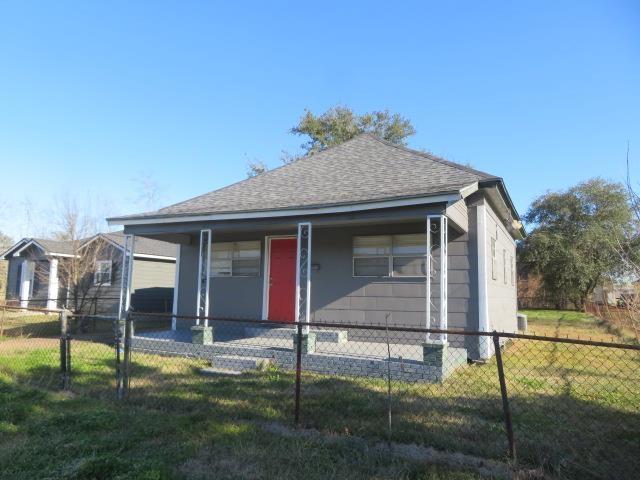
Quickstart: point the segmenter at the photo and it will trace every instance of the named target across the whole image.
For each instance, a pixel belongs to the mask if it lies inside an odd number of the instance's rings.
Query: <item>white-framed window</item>
[[[426,239],[425,234],[408,234],[401,235],[353,236],[353,277],[425,277]]]
[[[107,286],[111,284],[112,276],[112,260],[100,260],[96,262],[94,277],[94,285],[100,285]]]
[[[497,280],[497,276],[496,255],[496,238],[492,237],[491,238],[491,276],[493,280]]]
[[[29,283],[29,287],[28,296],[29,299],[33,298],[35,282],[36,280],[36,268],[37,262],[31,261],[27,262],[29,278],[28,276]]]
[[[515,284],[515,264],[514,257],[512,254],[510,257],[510,267],[511,281],[511,285],[514,286]]]
[[[508,276],[507,269],[507,253],[506,249],[503,249],[503,281],[505,285],[507,284],[508,280],[507,281]]]
[[[260,276],[261,246],[261,241],[242,241],[240,242],[215,242],[212,244],[211,267],[211,275],[220,277],[243,276]]]

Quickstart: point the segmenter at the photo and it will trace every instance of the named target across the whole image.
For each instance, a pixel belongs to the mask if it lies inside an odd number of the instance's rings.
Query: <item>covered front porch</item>
[[[173,316],[170,327],[163,331],[137,332],[133,347],[160,353],[181,355],[190,354],[210,360],[213,368],[240,370],[258,367],[266,362],[288,369],[294,365],[296,346],[300,341],[305,368],[321,373],[338,373],[377,377],[385,376],[389,367],[408,380],[439,381],[468,358],[464,343],[451,344],[446,334],[414,333],[410,335],[391,332],[388,350],[384,328],[365,332],[357,327],[368,325],[448,329],[448,267],[450,236],[466,242],[466,225],[450,213],[448,205],[294,219],[290,218],[245,222],[210,222],[198,225],[170,225],[161,233],[138,226],[126,229],[132,246],[136,234],[179,243]],[[345,327],[315,328],[313,322],[327,322]],[[300,322],[302,337],[298,339],[296,329],[287,322]],[[242,325],[241,320],[263,320],[270,323]],[[127,285],[123,278],[123,307],[127,306]],[[458,315],[456,327],[466,328],[465,319]]]

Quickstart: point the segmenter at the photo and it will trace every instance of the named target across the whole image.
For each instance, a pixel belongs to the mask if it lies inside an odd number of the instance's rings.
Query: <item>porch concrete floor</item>
[[[440,382],[458,367],[466,363],[467,355],[465,349],[449,347],[441,365],[424,364],[423,349],[416,338],[416,344],[390,343],[390,362],[388,356],[386,343],[358,341],[350,340],[342,343],[318,341],[314,352],[302,355],[302,366],[304,370],[330,374],[385,378],[391,368],[393,378],[409,381],[428,382]],[[295,365],[295,353],[293,347],[293,338],[290,332],[277,337],[272,334],[248,337],[235,330],[216,327],[213,344],[205,345],[191,343],[191,332],[187,330],[144,332],[137,332],[132,341],[132,346],[134,350],[165,355],[187,356],[211,360],[212,366],[234,370],[249,370],[257,368],[261,362],[267,361],[286,369],[293,369]]]
[[[252,337],[241,336],[229,331],[221,329],[215,329],[213,344],[207,346],[223,346],[229,348],[237,347],[240,351],[243,347],[253,348],[287,350],[293,351],[293,338],[289,332],[281,336],[263,335]],[[357,341],[349,341],[341,343],[322,341],[316,341],[315,354],[326,354],[357,358],[365,358],[375,360],[387,360],[388,356],[386,343]],[[421,344],[406,344],[390,343],[391,359],[398,361],[402,360],[419,362],[423,362],[423,353]],[[173,331],[169,330],[152,332],[136,333],[136,337],[166,342],[179,342],[191,345],[191,332],[183,329]]]

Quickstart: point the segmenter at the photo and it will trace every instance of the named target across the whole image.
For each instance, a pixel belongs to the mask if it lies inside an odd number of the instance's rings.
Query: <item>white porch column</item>
[[[488,307],[488,278],[487,255],[487,234],[486,207],[483,203],[476,207],[477,252],[478,264],[478,330],[488,332],[490,329]],[[480,359],[487,359],[491,357],[493,351],[492,340],[490,337],[478,337],[479,355]]]
[[[448,323],[448,280],[447,276],[448,264],[447,260],[448,254],[448,224],[446,215],[428,215],[426,222],[426,242],[427,246],[426,263],[426,328],[447,329]],[[429,333],[426,337],[427,342],[447,344],[447,334],[433,334]],[[435,307],[432,297],[432,286],[434,282],[432,277],[436,277],[439,288],[439,306]],[[435,269],[433,254],[436,248],[439,249],[439,267]],[[434,236],[438,240],[434,245]]]
[[[59,289],[58,274],[58,258],[50,258],[49,265],[48,285],[47,302],[47,309],[56,309],[58,306],[58,293]]]
[[[295,319],[299,322],[310,323],[311,278],[311,251],[312,227],[310,222],[298,223],[297,246],[296,277],[296,290]],[[303,326],[303,333],[309,333],[309,325]]]
[[[196,324],[200,326],[200,317],[208,317],[210,309],[209,298],[210,276],[210,259],[211,251],[212,233],[210,229],[204,229],[200,231],[199,258],[198,277],[197,314]],[[208,318],[204,318],[204,326],[208,326]]]
[[[28,260],[24,260],[21,266],[21,276],[19,298],[20,296],[20,308],[28,308],[32,277],[31,273],[34,267],[32,262]]]
[[[134,255],[133,257],[135,239],[134,235],[125,235],[125,243],[122,260],[121,275],[121,283],[119,307],[119,318],[124,318],[129,310],[130,308],[130,302],[131,284]]]
[[[172,330],[176,330],[177,324],[177,320],[179,295],[179,287],[180,267],[180,263],[181,245],[177,245],[176,261],[175,265],[174,284],[173,300],[172,313]]]

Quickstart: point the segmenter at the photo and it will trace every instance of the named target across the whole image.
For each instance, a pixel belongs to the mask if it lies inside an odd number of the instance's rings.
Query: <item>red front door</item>
[[[295,306],[296,259],[297,241],[294,237],[284,239],[272,239],[270,245],[269,276],[268,320],[275,320],[293,322],[295,315]]]

